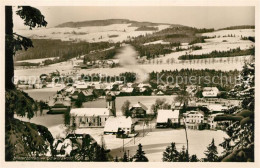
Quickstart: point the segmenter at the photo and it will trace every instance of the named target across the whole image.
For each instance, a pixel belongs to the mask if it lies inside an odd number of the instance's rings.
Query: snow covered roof
[[[140,88],[147,87],[151,87],[151,85],[147,83],[145,84],[146,83],[142,83],[138,84],[139,89]]]
[[[165,94],[161,91],[157,92],[157,95],[163,95]]]
[[[217,87],[205,87],[204,86],[203,91],[214,91],[218,92],[219,91]]]
[[[68,87],[65,91],[70,93],[71,92],[75,91],[74,90],[74,87]]]
[[[84,89],[88,88],[88,86],[85,82],[81,82],[77,84],[76,87],[78,89]]]
[[[221,111],[226,110],[229,108],[226,106],[221,105],[223,104],[209,104],[208,107],[209,110],[212,111]]]
[[[204,112],[200,111],[189,111],[185,113],[184,114],[184,115],[189,116],[204,116]]]
[[[169,110],[158,110],[157,123],[167,123],[168,121],[168,119],[179,118],[179,110],[173,110],[175,111]]]
[[[145,110],[149,110],[148,109],[145,105],[140,102],[138,102],[138,103],[132,106],[132,108],[141,108]]]
[[[71,109],[70,114],[73,116],[109,116],[109,109],[107,108],[74,108],[76,109]]]
[[[84,95],[85,96],[92,96],[93,94],[93,90],[91,89],[87,89],[89,90],[85,90],[81,91]]]
[[[118,130],[118,128],[131,128],[131,127],[133,123],[131,117],[127,117],[127,118],[124,116],[118,116],[116,117],[110,116],[107,120],[105,124],[104,131],[105,132],[117,132]]]
[[[135,88],[122,88],[122,90],[120,91],[127,93],[132,93],[134,89]]]

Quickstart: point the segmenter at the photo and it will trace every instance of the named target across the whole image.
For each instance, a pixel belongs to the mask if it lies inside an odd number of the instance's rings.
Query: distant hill
[[[241,25],[237,26],[232,26],[224,28],[218,29],[219,30],[229,30],[242,29],[255,29],[255,26],[253,25]]]
[[[81,27],[100,26],[106,26],[114,24],[132,24],[129,26],[134,27],[146,27],[151,26],[166,25],[170,25],[174,27],[181,27],[182,25],[175,24],[161,23],[143,22],[134,21],[127,19],[108,19],[106,20],[92,20],[77,22],[67,22],[57,25],[56,27],[62,28],[63,27],[68,27],[72,28]]]

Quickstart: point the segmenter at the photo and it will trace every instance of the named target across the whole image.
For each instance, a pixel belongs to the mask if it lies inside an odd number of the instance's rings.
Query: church
[[[70,124],[75,126],[78,128],[100,128],[104,127],[107,120],[110,116],[112,116],[116,117],[116,108],[115,101],[116,97],[113,93],[109,92],[106,96],[106,108],[79,108],[71,109],[70,114]]]

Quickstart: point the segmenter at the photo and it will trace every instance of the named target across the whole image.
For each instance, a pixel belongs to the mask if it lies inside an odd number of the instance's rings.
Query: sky
[[[172,6],[168,7],[158,6],[150,6],[146,7],[140,6],[109,7],[109,6],[104,7],[100,6],[88,6],[84,7],[70,6],[63,6],[42,7],[36,6],[42,13],[45,17],[48,23],[48,27],[53,27],[61,23],[73,21],[73,22],[91,20],[116,19],[128,19],[138,21],[146,21],[158,23],[167,23],[178,24],[200,28],[216,28],[214,29],[222,28],[230,26],[243,25],[255,25],[255,8],[249,6],[247,7],[239,6],[231,7],[233,6],[223,7],[222,6],[216,7],[201,7],[195,6],[191,7],[187,6]],[[16,15],[14,17],[14,28],[16,29],[25,28],[21,19]],[[14,6],[14,11],[16,8]]]

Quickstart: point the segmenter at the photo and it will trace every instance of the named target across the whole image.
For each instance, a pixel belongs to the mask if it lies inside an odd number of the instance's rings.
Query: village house
[[[85,83],[87,82],[78,82],[76,86],[75,84],[75,88],[77,89],[84,90],[88,89],[89,85],[87,84]]]
[[[109,93],[106,97],[106,108],[77,108],[73,109],[70,111],[71,121],[71,125],[75,125],[77,128],[88,127],[92,128],[95,127],[104,127],[107,119],[111,116],[116,116],[115,96]]]
[[[121,116],[116,117],[110,116],[106,122],[105,125],[104,130],[104,134],[117,134],[118,132],[123,130],[124,132],[124,134],[128,135],[134,132],[134,125],[131,117]]]
[[[108,108],[75,108],[70,111],[71,121],[72,124],[76,124],[74,125],[78,128],[87,127],[104,127],[106,121],[111,114]]]
[[[132,118],[144,118],[146,115],[146,111],[147,113],[148,108],[140,102],[136,103],[138,104],[133,105],[130,109],[131,115],[132,113]]]
[[[71,94],[69,94],[72,100],[74,100],[78,99],[78,96],[81,91],[79,90],[81,89],[75,89],[75,88],[69,93]]]
[[[123,87],[121,91],[120,89],[120,95],[123,96],[131,96],[135,95],[136,91],[134,88],[130,88],[124,87],[124,89]]]
[[[188,85],[187,87],[186,85],[186,90],[190,95],[194,97],[198,90],[199,86],[193,85]]]
[[[186,128],[191,129],[201,129],[204,122],[204,113],[201,111],[189,111],[185,113],[183,113],[184,121],[186,125]]]
[[[222,122],[220,121],[214,121],[214,118],[217,116],[223,115],[225,113],[214,113],[216,114],[212,114],[208,116],[207,120],[209,127],[209,129],[217,129],[223,127],[218,124]]]
[[[161,91],[159,91],[155,94],[161,96],[165,94]]]
[[[157,120],[156,122],[156,126],[157,128],[162,127],[178,127],[180,122],[179,114],[180,116],[179,110],[174,110],[170,109],[172,110],[158,110]]]
[[[181,91],[181,88],[180,87],[177,83],[173,85],[167,85],[158,87],[158,89],[162,90],[166,95],[170,95],[177,94]]]
[[[217,97],[219,93],[219,89],[216,87],[204,87],[202,92],[202,96],[205,98],[216,98]]]
[[[49,108],[49,112],[47,113],[54,113],[58,114],[68,112],[66,111],[70,111],[71,105],[71,99],[68,97],[62,96],[61,94],[57,94],[53,96],[52,101],[51,99],[48,103]]]
[[[217,104],[213,103],[215,104],[208,104],[207,106],[211,113],[219,113],[223,112],[228,109],[228,106],[221,104]]]
[[[78,97],[78,99],[82,100],[84,102],[91,101],[95,98],[94,94],[93,89],[86,89],[88,90],[83,90],[79,92]]]

